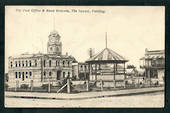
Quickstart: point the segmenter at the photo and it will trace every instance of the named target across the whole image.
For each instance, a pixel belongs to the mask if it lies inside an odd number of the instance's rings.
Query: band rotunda
[[[74,57],[68,55],[68,53],[67,52],[64,56],[62,53],[62,43],[60,40],[60,36],[56,30],[52,31],[48,37],[49,39],[47,45],[47,53],[43,54],[44,53],[29,54],[25,53],[18,56],[10,56],[8,60],[9,60],[9,72],[8,70],[9,79],[8,83],[9,87],[21,87],[22,84],[25,84],[29,86],[30,87],[32,86],[37,87],[41,86],[50,82],[54,85],[56,85],[57,82],[56,81],[60,80],[68,76],[72,77],[72,62],[74,61]]]

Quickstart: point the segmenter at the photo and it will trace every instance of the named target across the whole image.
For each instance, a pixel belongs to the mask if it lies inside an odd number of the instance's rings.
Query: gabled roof
[[[88,59],[86,62],[96,62],[100,61],[105,62],[119,62],[117,63],[121,62],[125,62],[129,61],[127,60],[122,56],[112,50],[108,48],[103,49],[102,51]]]

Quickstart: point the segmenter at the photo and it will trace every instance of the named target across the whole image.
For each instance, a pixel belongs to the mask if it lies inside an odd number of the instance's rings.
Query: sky
[[[163,50],[165,46],[165,6],[6,6],[5,9],[5,72],[8,72],[8,57],[10,56],[19,55],[23,53],[39,53],[37,52],[47,53],[47,48],[48,36],[52,30],[56,30],[61,37],[62,47],[62,54],[66,54],[67,51],[69,55],[73,56],[80,62],[85,62],[89,57],[88,52],[89,48],[94,48],[96,54],[101,51],[105,48],[105,34],[107,31],[107,47],[111,49],[124,57],[130,61],[126,64],[132,64],[139,68],[140,62],[140,58],[144,56],[145,48],[148,48],[148,50]]]

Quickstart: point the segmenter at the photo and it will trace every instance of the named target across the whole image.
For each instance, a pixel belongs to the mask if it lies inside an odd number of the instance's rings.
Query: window
[[[70,77],[70,72],[68,72],[68,77]]]
[[[24,61],[22,61],[22,67],[24,67]]]
[[[17,72],[15,72],[16,78],[19,78],[17,76]]]
[[[66,61],[63,61],[63,68],[65,65],[64,66],[65,62]]]
[[[19,72],[19,78],[21,78],[21,72]]]
[[[32,62],[31,64],[31,60],[29,62],[31,68]]]
[[[49,76],[51,76],[51,72],[49,72]]]
[[[44,59],[44,68],[46,65],[46,61]]]
[[[58,53],[59,49],[59,48],[57,47],[56,49]]]
[[[19,60],[19,62],[19,68],[21,65]]]
[[[24,72],[22,72],[22,79],[24,82]]]
[[[28,78],[28,76],[25,77]]]
[[[44,72],[44,76],[46,76],[46,72]]]
[[[80,68],[81,66],[80,70],[83,70],[83,66],[81,64]]]
[[[60,61],[58,61],[58,66],[60,66]]]
[[[58,62],[56,60],[56,66],[58,66]]]
[[[13,65],[12,66],[12,62],[10,62],[11,64],[11,69]]]
[[[53,49],[51,46],[50,48],[51,52]]]
[[[49,60],[49,67],[51,67],[51,60]]]
[[[26,72],[26,76],[28,73],[29,72]]]
[[[32,76],[32,72],[29,72],[29,75]]]
[[[15,61],[16,66],[17,68],[17,61]]]
[[[65,72],[63,72],[63,78],[65,78]]]
[[[86,64],[84,67],[86,71]]]
[[[68,65],[69,67],[70,63],[68,60]]]
[[[35,60],[35,67],[37,67],[37,60]]]
[[[26,68],[28,65],[28,61],[26,59]]]

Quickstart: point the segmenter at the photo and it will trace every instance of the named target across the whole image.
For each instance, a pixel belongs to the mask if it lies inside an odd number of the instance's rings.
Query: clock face
[[[50,41],[53,42],[57,41],[56,40],[56,38],[55,37],[51,37]]]

